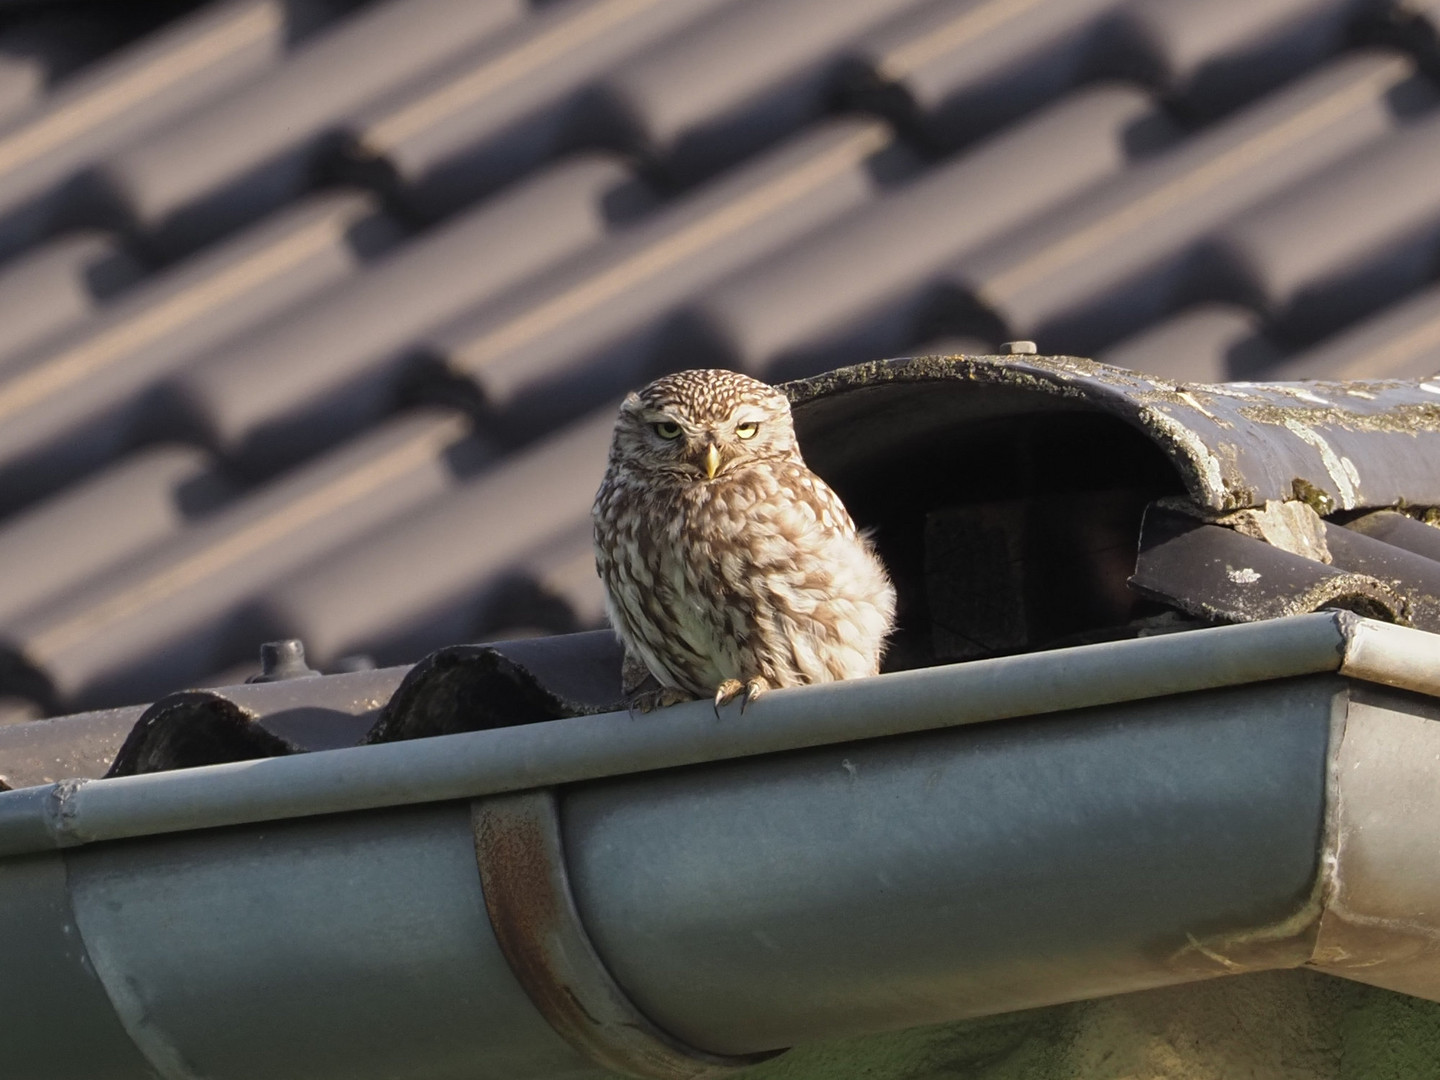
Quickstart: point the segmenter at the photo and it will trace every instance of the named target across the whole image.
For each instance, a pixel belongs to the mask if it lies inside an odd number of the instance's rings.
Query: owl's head
[[[628,395],[620,407],[610,459],[658,476],[695,481],[717,480],[759,462],[800,459],[787,398],[769,385],[739,373],[716,369],[682,371],[659,379]]]

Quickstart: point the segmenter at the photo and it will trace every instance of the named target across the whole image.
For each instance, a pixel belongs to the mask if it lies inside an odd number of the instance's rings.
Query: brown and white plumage
[[[794,686],[875,674],[894,616],[895,592],[880,561],[834,492],[803,463],[785,396],[766,384],[730,371],[696,370],[665,376],[626,398],[620,409],[606,473],[593,508],[595,551],[612,623],[624,646],[630,675],[650,673],[661,688],[640,700],[646,706],[713,694],[718,705],[744,691],[747,702],[769,687]]]

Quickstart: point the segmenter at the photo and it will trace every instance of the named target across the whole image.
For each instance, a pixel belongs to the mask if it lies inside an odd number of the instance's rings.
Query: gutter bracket
[[[608,971],[584,929],[567,878],[554,789],[544,788],[480,799],[471,803],[472,826],[485,903],[498,943],[516,977],[541,1014],[570,1045],[601,1067],[644,1080],[708,1080],[726,1076],[774,1057],[778,1052],[736,1056],[716,1055],[690,1047],[658,1028],[636,1008]]]

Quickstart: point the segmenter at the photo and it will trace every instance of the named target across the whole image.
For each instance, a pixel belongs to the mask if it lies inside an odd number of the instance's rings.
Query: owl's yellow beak
[[[714,443],[709,443],[703,460],[706,472],[707,479],[713,479],[716,474],[721,463],[721,459],[719,451]]]

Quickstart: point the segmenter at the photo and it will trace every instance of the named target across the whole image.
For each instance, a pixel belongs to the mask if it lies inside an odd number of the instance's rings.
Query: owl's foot
[[[757,676],[742,684],[738,679],[731,678],[724,681],[717,687],[714,699],[714,703],[717,715],[720,707],[732,701],[743,694],[741,705],[741,712],[770,688],[765,679]]]
[[[663,708],[690,700],[691,696],[680,690],[668,687],[659,687],[634,694],[629,700],[629,708],[633,711],[648,713],[658,708]]]

